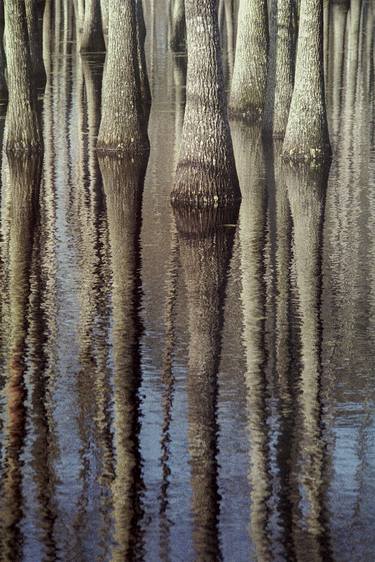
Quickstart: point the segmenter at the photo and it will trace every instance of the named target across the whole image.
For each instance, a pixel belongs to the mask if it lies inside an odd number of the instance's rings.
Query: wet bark
[[[220,360],[225,293],[229,263],[231,257],[236,224],[238,215],[238,206],[228,210],[208,209],[202,210],[176,210],[175,214],[178,236],[181,266],[187,291],[190,339],[187,382],[189,427],[188,434],[191,471],[194,557],[196,561],[221,560],[218,527],[218,518],[220,509],[218,487],[217,442],[218,428],[216,411],[218,386],[217,377]]]
[[[227,114],[227,109],[224,88],[216,0],[185,0],[188,55],[187,80],[187,96],[180,154],[176,174],[176,181],[171,196],[173,205],[187,205],[199,207],[218,205],[223,205],[240,198],[240,193]]]
[[[326,112],[323,61],[323,11],[322,0],[301,0],[295,83],[283,148],[283,154],[285,159],[306,161],[323,160],[330,157],[331,153]]]
[[[258,121],[262,116],[265,103],[267,80],[268,50],[268,16],[266,0],[241,0],[239,7],[236,51],[230,98],[230,112],[232,116],[252,121]]]
[[[186,31],[185,8],[185,0],[170,0],[169,14],[170,22],[170,32],[169,45],[172,51],[178,52],[179,51],[184,51],[186,48]]]
[[[105,47],[102,29],[102,20],[100,0],[85,0],[85,8],[82,33],[80,37],[80,52],[98,52],[103,51]]]
[[[265,116],[263,126],[264,132],[276,138],[283,138],[286,130],[293,91],[294,82],[295,58],[295,42],[293,0],[274,0],[271,14],[272,26],[270,57],[270,63],[268,81]]]
[[[133,0],[109,0],[109,33],[106,66],[103,83],[103,99],[102,116],[97,145],[97,149],[102,152],[113,151],[135,156],[149,149],[149,143],[146,128],[145,118],[142,107],[141,88],[138,61],[136,19],[135,6]]]
[[[36,100],[31,81],[31,60],[28,39],[26,12],[23,0],[4,0],[7,69],[9,97],[8,111],[6,117],[6,152],[20,152],[37,151],[41,149],[42,143],[36,109]]]

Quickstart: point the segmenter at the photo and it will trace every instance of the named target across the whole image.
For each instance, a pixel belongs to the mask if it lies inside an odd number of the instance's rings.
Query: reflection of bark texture
[[[25,370],[25,342],[28,324],[27,317],[29,294],[29,272],[31,261],[32,246],[35,217],[35,207],[38,196],[40,175],[40,160],[36,158],[25,158],[21,156],[8,158],[8,188],[10,192],[9,229],[9,292],[10,328],[8,352],[8,375],[5,389],[6,405],[6,421],[4,431],[5,440],[4,453],[4,466],[1,487],[0,536],[2,560],[17,560],[20,554],[21,539],[19,524],[23,514],[22,497],[22,465],[21,456],[24,440],[26,416],[24,376]]]
[[[112,556],[112,560],[136,559],[142,549],[139,525],[142,510],[140,494],[141,488],[141,460],[139,448],[139,421],[140,347],[141,322],[139,317],[140,297],[140,255],[139,240],[141,220],[141,208],[143,185],[146,165],[145,161],[134,162],[107,158],[100,160],[107,206],[107,212],[112,264],[113,279],[112,300],[113,310],[114,384],[114,412],[115,478],[112,486],[115,547]]]
[[[251,466],[249,474],[249,482],[251,489],[251,512],[250,533],[256,549],[257,559],[266,561],[271,559],[267,527],[269,516],[267,504],[270,492],[268,460],[267,411],[267,384],[265,370],[266,361],[265,342],[265,310],[266,304],[264,279],[266,231],[266,202],[265,165],[260,128],[247,128],[238,123],[233,130],[234,145],[243,198],[240,215],[240,231],[242,282],[242,297],[244,316],[244,327],[243,338],[246,349],[247,370],[246,375],[249,433],[251,445]]]
[[[230,105],[231,114],[243,119],[258,120],[262,116],[265,100],[267,77],[268,51],[268,23],[267,2],[263,0],[240,0],[238,16],[238,28],[235,61],[231,88]]]
[[[286,170],[289,199],[293,222],[293,243],[300,322],[301,352],[301,371],[299,399],[299,408],[302,426],[299,437],[300,470],[299,479],[301,493],[299,521],[295,521],[295,546],[298,560],[326,561],[330,559],[324,522],[323,500],[322,496],[324,483],[323,467],[324,459],[324,444],[322,440],[321,403],[320,389],[321,383],[321,320],[320,316],[321,294],[321,252],[324,205],[328,169],[302,167],[295,169],[291,167]]]
[[[186,0],[185,5],[186,14],[188,55],[187,80],[187,97],[180,154],[176,175],[176,183],[172,193],[172,200],[175,205],[187,204],[197,206],[221,205],[240,197],[238,182],[228,121],[224,88],[218,23],[216,2],[212,0]]]
[[[140,81],[137,43],[136,14],[134,1],[129,0],[109,0],[109,31],[107,57],[103,86],[103,95],[102,118],[98,139],[98,149],[102,151],[112,150],[124,153],[130,156],[138,154],[148,149],[148,141],[145,120],[142,105],[142,93]]]
[[[224,300],[228,266],[231,255],[238,210],[235,208],[224,212],[217,210],[175,212],[179,243],[181,265],[186,284],[189,312],[189,330],[190,336],[188,378],[189,444],[192,485],[193,535],[195,550],[195,561],[216,560],[220,558],[220,551],[218,535],[219,500],[217,478],[217,437],[218,429],[216,416],[217,396],[217,376],[220,358]]]
[[[7,74],[9,97],[8,109],[6,119],[6,148],[7,152],[28,151],[34,151],[40,149],[41,141],[36,110],[36,102],[31,81],[31,66],[25,6],[23,0],[5,0],[4,5],[5,14]]]

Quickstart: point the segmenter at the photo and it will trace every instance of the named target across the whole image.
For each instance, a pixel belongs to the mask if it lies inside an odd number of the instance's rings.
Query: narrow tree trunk
[[[300,19],[295,79],[295,83],[283,149],[284,159],[311,161],[324,159],[330,156],[331,152],[329,138],[326,112],[323,63],[323,25],[322,0],[301,0]]]
[[[185,8],[185,0],[170,0],[170,32],[169,45],[172,51],[184,51],[186,48],[186,31]]]
[[[293,0],[274,0],[272,19],[274,22],[274,35],[271,39],[273,45],[272,52],[270,52],[270,66],[265,116],[264,123],[264,132],[276,138],[283,138],[286,130],[293,91],[295,63],[295,40],[294,23]]]
[[[217,14],[217,4],[215,0],[185,0],[188,54],[187,83],[187,97],[180,155],[176,173],[176,181],[172,194],[172,204],[177,205],[208,206],[213,205],[222,205],[240,198],[240,194],[229,127],[224,87]]]
[[[105,46],[107,47],[108,42],[108,38],[109,16],[109,0],[101,0],[100,6],[101,6],[102,25],[103,39],[104,37]]]
[[[6,119],[6,152],[29,151],[36,151],[40,149],[42,143],[36,109],[36,101],[31,82],[31,61],[29,47],[25,6],[23,0],[5,0],[5,27],[6,49],[9,101]]]
[[[259,120],[262,116],[265,103],[267,80],[268,48],[268,16],[266,0],[241,0],[239,8],[236,51],[230,98],[230,113],[235,117],[253,121]]]
[[[151,103],[151,94],[147,71],[145,51],[146,27],[144,17],[142,0],[136,0],[136,17],[137,39],[137,52],[139,73],[141,93],[142,103],[144,113],[146,120],[148,120]]]
[[[8,91],[6,79],[6,61],[4,49],[4,4],[3,0],[0,0],[0,100],[7,99],[8,97]]]
[[[142,105],[138,60],[136,20],[135,6],[133,0],[109,0],[109,31],[107,57],[103,85],[103,96],[102,119],[99,132],[97,147],[99,151],[115,151],[132,155],[136,155],[148,150],[149,145]]]
[[[25,4],[30,52],[32,67],[32,77],[38,87],[44,87],[46,80],[46,75],[43,62],[42,45],[42,20],[39,13],[40,8],[38,0],[25,0]]]
[[[98,52],[103,51],[105,47],[102,29],[102,21],[100,0],[85,0],[85,10],[83,26],[83,30],[80,39],[80,52]]]

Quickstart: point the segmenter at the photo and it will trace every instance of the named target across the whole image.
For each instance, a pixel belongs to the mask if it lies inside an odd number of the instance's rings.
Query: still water
[[[279,143],[264,142],[258,129],[232,123],[232,134],[243,199],[239,214],[173,215],[169,202],[183,121],[185,60],[168,52],[166,17],[155,18],[148,35],[148,66],[153,98],[149,127],[151,156],[135,162],[98,160],[94,149],[100,118],[102,56],[80,57],[71,36],[61,30],[57,20],[44,53],[48,79],[41,101],[45,149],[43,161],[2,158],[1,220],[0,489],[0,560],[103,561],[111,560],[180,561],[373,561],[375,557],[375,429],[374,425],[375,325],[375,119],[373,39],[363,15],[357,40],[332,9],[329,54],[326,58],[327,93],[334,158],[330,169],[296,172],[282,163]],[[227,44],[226,68],[229,73],[232,54]]]

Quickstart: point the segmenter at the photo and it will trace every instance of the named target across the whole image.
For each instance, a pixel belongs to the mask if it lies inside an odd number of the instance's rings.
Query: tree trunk
[[[301,0],[300,18],[295,79],[295,84],[284,142],[283,151],[284,158],[292,160],[314,161],[329,158],[331,154],[326,113],[323,62],[323,25],[322,0]]]
[[[177,205],[205,206],[216,205],[223,205],[240,198],[240,193],[227,114],[227,109],[224,89],[216,0],[185,0],[188,55],[187,82],[187,97],[180,155],[176,173],[176,181],[172,194],[172,204]]]
[[[82,33],[80,37],[80,52],[98,52],[103,51],[105,47],[102,29],[102,21],[100,0],[85,0],[85,10]]]
[[[185,0],[170,0],[170,10],[169,14],[170,20],[170,32],[169,45],[172,51],[178,52],[186,50],[186,31],[185,8]]]
[[[29,48],[25,6],[23,0],[5,0],[5,30],[9,101],[6,119],[6,152],[36,151],[40,150],[42,143],[36,109],[36,101],[31,82],[31,60]]]
[[[274,0],[273,5],[272,16],[273,26],[272,47],[270,55],[270,65],[265,116],[263,128],[266,133],[276,138],[283,138],[286,130],[293,91],[295,58],[295,40],[294,23],[293,0]]]
[[[266,0],[241,0],[239,8],[236,51],[230,98],[230,114],[236,117],[252,121],[258,121],[262,116],[265,103],[267,80],[268,50],[268,16]]]
[[[143,113],[139,72],[135,5],[133,0],[109,0],[109,31],[107,57],[103,83],[103,95],[102,118],[99,133],[97,147],[99,151],[115,151],[134,156],[148,150],[149,146],[144,115]]]
[[[30,52],[32,67],[32,76],[36,86],[43,88],[45,85],[46,79],[46,75],[44,67],[42,49],[43,49],[42,42],[42,19],[40,16],[40,6],[38,0],[25,0],[25,4]]]
[[[102,28],[103,36],[105,44],[106,48],[107,47],[108,41],[108,35],[109,13],[109,0],[101,0],[101,4]]]
[[[4,49],[4,5],[3,0],[0,0],[0,100],[8,99],[8,91],[6,79],[6,61]]]
[[[141,96],[144,114],[147,121],[149,116],[151,103],[151,95],[149,82],[148,78],[146,61],[145,50],[146,28],[144,18],[143,7],[142,0],[136,0],[136,16],[137,38],[137,51],[139,74],[140,80]]]
[[[216,412],[217,408],[217,377],[220,360],[225,294],[228,270],[232,252],[235,228],[222,226],[226,224],[236,225],[238,215],[238,206],[232,209],[176,210],[175,215],[179,244],[181,266],[186,286],[189,316],[189,350],[187,392],[188,396],[189,446],[191,474],[193,525],[194,560],[202,562],[206,561],[221,560],[218,523],[219,505],[217,451],[217,441],[218,429]]]

